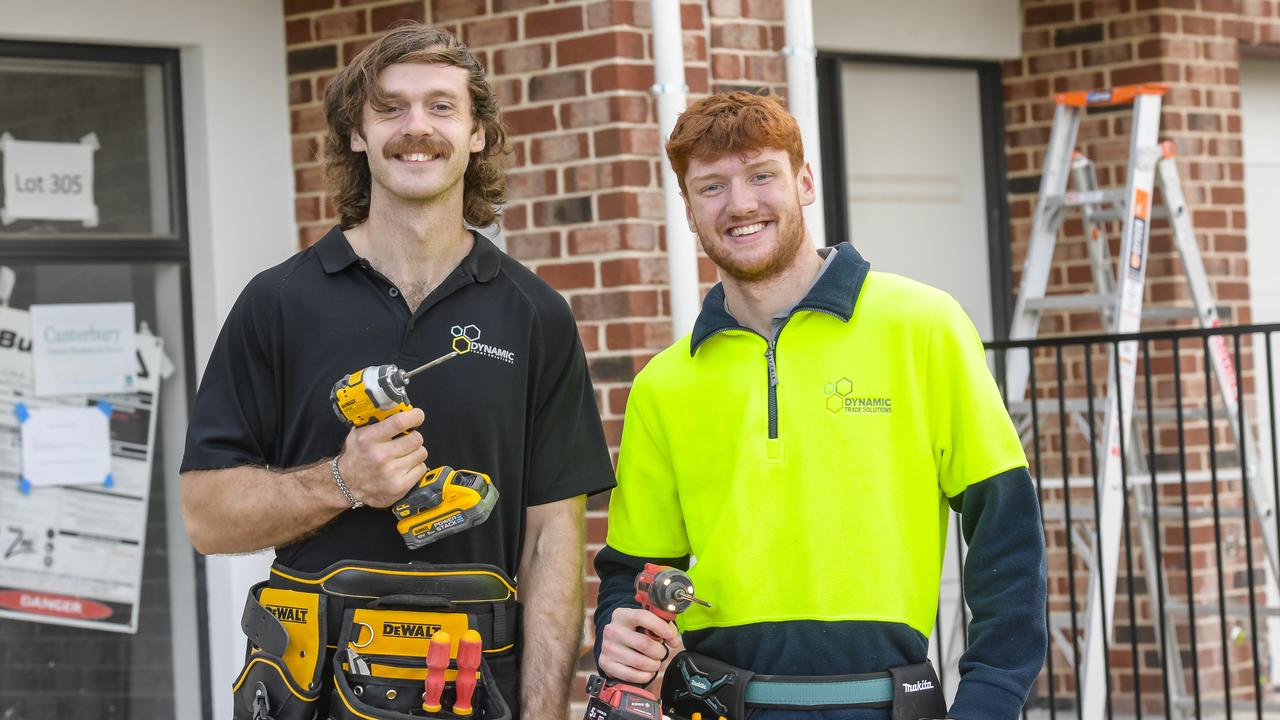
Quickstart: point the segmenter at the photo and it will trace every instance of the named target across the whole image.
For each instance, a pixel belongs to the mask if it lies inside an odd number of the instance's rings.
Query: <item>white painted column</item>
[[[811,0],[785,0],[785,45],[782,51],[785,58],[788,88],[787,99],[788,108],[800,125],[806,158],[811,167],[818,186],[815,201],[804,209],[804,218],[813,242],[818,247],[826,247],[824,202],[822,186],[821,146],[819,136],[816,67],[816,50],[814,42],[813,10]]]
[[[677,180],[664,156],[661,162],[665,212],[664,224],[666,240],[673,339],[678,339],[691,331],[699,310],[698,273],[694,234],[689,231]],[[688,87],[685,83],[680,0],[651,0],[655,68],[655,82],[650,91],[657,99],[659,127],[664,144],[673,130],[678,116],[686,107]]]

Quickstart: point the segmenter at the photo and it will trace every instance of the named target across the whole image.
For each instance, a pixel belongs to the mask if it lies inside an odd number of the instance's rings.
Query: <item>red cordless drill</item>
[[[648,563],[635,580],[636,600],[641,606],[667,622],[673,621],[676,615],[686,610],[693,602],[710,608],[710,604],[696,597],[691,579],[685,572],[676,568]],[[645,631],[653,637],[652,633]]]
[[[642,688],[592,674],[587,684],[588,704],[584,720],[658,720],[661,716],[661,705],[656,696]],[[692,581],[686,573],[676,568],[648,563],[635,579],[636,600],[643,607],[668,623],[694,603],[708,607],[712,605],[694,596]],[[644,630],[646,635],[660,639],[650,631]]]
[[[637,687],[616,681],[609,680],[594,674],[589,678],[586,690],[589,697],[587,710],[583,720],[658,720],[662,717],[660,702],[652,693]]]

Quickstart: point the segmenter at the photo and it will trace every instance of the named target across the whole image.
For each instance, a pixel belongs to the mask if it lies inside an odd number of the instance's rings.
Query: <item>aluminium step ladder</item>
[[[1166,310],[1144,313],[1143,301],[1154,184],[1158,179],[1200,327],[1218,327],[1221,323],[1208,283],[1182,191],[1172,145],[1157,140],[1162,95],[1168,90],[1164,83],[1148,83],[1107,89],[1058,94],[1025,263],[1009,336],[1013,340],[1034,338],[1044,311],[1093,309],[1100,312],[1107,332],[1117,334],[1137,333],[1144,317],[1175,317]],[[1124,506],[1121,447],[1136,452],[1134,406],[1138,341],[1117,343],[1118,359],[1108,353],[1106,395],[1102,403],[1105,414],[1098,467],[1098,525],[1092,545],[1070,527],[1067,540],[1088,550],[1082,554],[1090,570],[1089,596],[1084,641],[1086,647],[1080,691],[1082,718],[1103,718],[1108,682],[1104,650],[1113,633],[1115,596]],[[1267,562],[1276,578],[1278,552],[1275,534],[1264,531],[1273,525],[1275,509],[1257,452],[1258,445],[1249,426],[1240,427],[1236,372],[1224,337],[1214,336],[1209,343],[1209,357],[1224,412],[1240,453],[1241,471],[1253,513],[1262,524]],[[1092,163],[1073,151],[1082,118],[1089,107],[1133,105],[1126,188],[1099,191]],[[1056,237],[1069,211],[1081,210],[1096,293],[1081,295],[1046,295]],[[1006,357],[1006,393],[1012,410],[1025,408],[1032,358],[1031,351]],[[1185,695],[1176,633],[1166,615],[1166,625],[1156,628],[1173,640],[1171,673],[1177,695]],[[1123,220],[1119,266],[1114,272],[1103,222]],[[1154,488],[1134,486],[1139,514],[1155,512]],[[1147,571],[1154,571],[1151,529],[1139,521]],[[1090,436],[1089,427],[1077,402],[1072,423]],[[1064,503],[1070,503],[1068,473],[1064,462]],[[1186,705],[1179,696],[1168,711],[1177,712]],[[1154,594],[1165,590],[1148,581],[1155,611]],[[1077,189],[1067,192],[1069,174]],[[1054,641],[1063,646],[1063,638],[1055,633]]]

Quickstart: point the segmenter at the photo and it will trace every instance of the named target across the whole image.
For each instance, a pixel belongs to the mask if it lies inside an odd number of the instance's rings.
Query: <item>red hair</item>
[[[712,95],[695,102],[680,115],[666,147],[667,156],[680,185],[681,191],[687,196],[685,177],[691,159],[705,160],[733,153],[739,154],[767,148],[785,151],[789,156],[793,173],[804,164],[804,154],[800,128],[779,97],[736,91]]]

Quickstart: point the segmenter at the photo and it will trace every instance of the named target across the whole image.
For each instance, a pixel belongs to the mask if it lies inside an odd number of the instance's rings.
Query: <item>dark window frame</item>
[[[171,234],[121,239],[84,239],[71,236],[52,236],[29,239],[0,238],[0,263],[128,263],[178,266],[183,289],[181,314],[186,329],[184,346],[178,349],[188,370],[186,387],[182,388],[188,408],[194,402],[196,368],[193,337],[195,328],[191,293],[192,279],[179,50],[174,49],[0,39],[0,57],[27,59],[69,60],[86,62],[155,65],[161,69],[162,105],[165,121],[165,147],[167,161]],[[199,672],[201,717],[212,718],[206,570],[203,556],[195,552],[194,588],[200,663]]]
[[[183,146],[179,54],[176,49],[123,47],[117,46],[0,40],[0,57],[29,59],[66,60],[106,63],[155,65],[161,69],[162,99],[166,135],[164,139],[169,175],[169,210],[172,221],[172,234],[124,239],[85,239],[70,235],[53,235],[34,238],[0,238],[0,258],[16,261],[82,261],[88,258],[106,261],[166,261],[186,264],[190,258],[186,194],[185,157]]]
[[[1007,340],[1013,310],[1013,291],[1011,257],[1011,236],[1003,114],[1002,72],[1000,63],[987,61],[819,51],[816,61],[824,200],[828,242],[843,236],[848,225],[847,194],[844,163],[845,147],[842,110],[843,106],[841,68],[848,63],[963,69],[976,70],[978,79],[984,163],[990,295],[993,323],[994,340]]]

